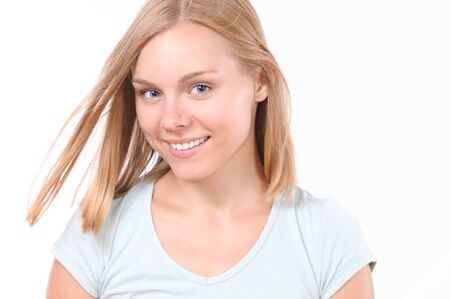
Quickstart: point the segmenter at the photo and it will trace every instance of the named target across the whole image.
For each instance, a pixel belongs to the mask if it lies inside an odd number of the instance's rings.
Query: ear
[[[260,102],[265,101],[268,95],[268,88],[267,79],[263,74],[260,68],[254,74],[254,98],[255,102]]]

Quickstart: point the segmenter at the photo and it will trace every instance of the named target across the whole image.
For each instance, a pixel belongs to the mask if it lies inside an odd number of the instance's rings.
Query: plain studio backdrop
[[[287,78],[292,96],[292,131],[295,143],[299,185],[318,197],[334,198],[357,218],[365,234],[366,239],[378,262],[373,275],[377,298],[450,298],[448,283],[450,279],[450,190],[450,23],[448,1],[430,0],[415,1],[397,0],[365,1],[348,0],[340,1],[254,1],[254,5],[261,19],[268,43]],[[53,206],[32,230],[24,222],[25,208],[33,193],[32,184],[51,144],[70,113],[94,85],[107,57],[126,30],[144,1],[105,0],[87,1],[26,0],[22,1],[2,1],[0,5],[1,153],[1,236],[0,275],[3,298],[43,298],[52,261],[51,246],[62,231],[74,209],[71,204],[76,184],[81,177],[81,172],[76,172]]]

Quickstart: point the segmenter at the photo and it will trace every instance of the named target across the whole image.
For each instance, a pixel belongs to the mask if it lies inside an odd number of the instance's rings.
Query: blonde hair
[[[255,134],[259,157],[269,184],[268,192],[271,197],[281,190],[288,199],[296,188],[296,176],[293,145],[290,133],[290,96],[286,81],[275,59],[267,47],[263,31],[257,14],[248,0],[150,0],[143,7],[106,62],[95,87],[70,117],[69,120],[82,111],[83,112],[66,146],[44,180],[35,200],[28,209],[26,219],[32,226],[39,220],[57,195],[73,168],[93,131],[98,126],[100,117],[107,116],[100,147],[93,161],[96,171],[81,204],[82,228],[84,232],[91,231],[98,232],[108,213],[113,199],[124,194],[143,178],[158,179],[171,169],[169,165],[150,147],[138,125],[134,103],[134,91],[131,84],[131,71],[141,50],[153,36],[168,29],[179,21],[187,20],[201,24],[214,30],[229,41],[234,55],[244,66],[255,69],[260,69],[268,84],[268,97],[258,104],[255,122]],[[156,161],[151,170],[146,171],[150,161]]]

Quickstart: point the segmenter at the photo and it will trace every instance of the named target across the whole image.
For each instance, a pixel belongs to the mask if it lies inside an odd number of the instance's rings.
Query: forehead
[[[137,60],[134,71],[134,75],[150,76],[156,74],[182,74],[199,69],[210,69],[212,68],[226,70],[241,68],[238,60],[231,54],[229,42],[219,34],[213,30],[205,26],[196,23],[184,21],[179,23],[167,30],[154,36],[143,48]]]

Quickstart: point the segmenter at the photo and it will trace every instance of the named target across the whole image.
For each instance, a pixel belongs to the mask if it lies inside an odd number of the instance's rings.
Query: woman
[[[281,71],[267,47],[259,20],[251,4],[245,0],[218,1],[214,0],[150,0],[143,8],[108,60],[96,87],[79,109],[84,112],[66,148],[50,173],[28,214],[28,221],[33,225],[56,196],[101,116],[106,115],[103,140],[95,161],[96,173],[80,206],[53,248],[55,258],[49,280],[47,298],[373,298],[371,275],[375,263],[355,219],[331,200],[315,198],[296,185],[293,148],[289,130],[289,93]]]

